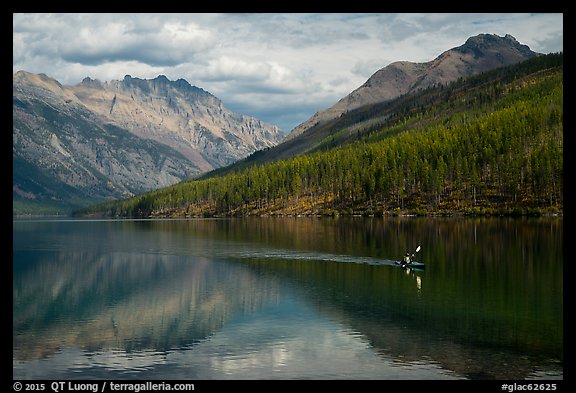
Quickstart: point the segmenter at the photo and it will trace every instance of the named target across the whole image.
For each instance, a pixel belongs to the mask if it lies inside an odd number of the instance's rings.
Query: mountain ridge
[[[433,60],[422,63],[418,63],[406,61],[396,61],[378,70],[363,84],[330,107],[315,113],[312,117],[297,126],[287,134],[285,141],[291,140],[314,127],[320,125],[349,111],[367,105],[391,100],[407,93],[432,86],[438,83],[443,84],[465,77],[470,76],[502,66],[513,64],[539,55],[527,46],[520,43],[512,36],[508,34],[502,37],[494,34],[480,34],[468,38],[465,43],[460,46],[449,49],[443,52]]]
[[[97,84],[93,82],[79,84],[99,87],[92,87],[85,91],[78,85],[71,87],[75,93],[87,107],[119,125],[130,130],[141,137],[157,140],[178,150],[205,171],[229,164],[242,158],[257,150],[275,145],[282,139],[283,135],[278,127],[270,125],[252,117],[235,113],[226,109],[221,100],[210,93],[181,79],[170,81],[164,74],[152,79],[141,79],[126,75],[122,81],[116,80]],[[166,139],[162,133],[168,133],[172,138]]]
[[[319,149],[326,139],[332,139],[345,128],[356,129],[355,134],[362,128],[368,127],[367,123],[382,123],[388,116],[395,116],[396,111],[395,107],[403,107],[402,101],[429,88],[440,86],[505,67],[499,65],[509,62],[513,65],[543,55],[532,51],[528,46],[521,44],[512,36],[508,34],[502,37],[492,34],[480,34],[469,38],[462,45],[442,52],[436,59],[423,63],[417,63],[406,61],[396,61],[377,71],[361,85],[331,107],[317,113],[291,131],[281,143],[271,148],[256,152],[244,159],[229,166],[216,169],[201,176],[202,179],[217,176],[252,165],[275,161],[307,153]],[[434,70],[432,77],[426,78],[425,70]],[[459,69],[466,71],[463,75],[452,73]],[[434,75],[440,75],[444,77],[443,81],[438,81]],[[473,66],[474,61],[481,62],[480,66]],[[451,65],[448,69],[444,68],[446,64]],[[375,118],[375,112],[381,113]]]

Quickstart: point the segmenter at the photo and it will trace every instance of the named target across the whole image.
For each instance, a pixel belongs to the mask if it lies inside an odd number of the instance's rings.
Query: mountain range
[[[232,163],[258,150],[276,145],[284,136],[279,128],[249,116],[232,112],[214,95],[183,80],[171,81],[162,75],[150,80],[136,78],[126,75],[122,81],[103,82],[89,78],[74,86],[64,86],[54,79],[45,75],[19,71],[13,75],[13,201],[16,209],[47,204],[58,211],[66,206],[77,207],[105,199],[114,199],[137,194],[170,185],[189,177]]]
[[[64,86],[48,76],[19,72],[14,75],[13,98],[13,161],[13,198],[18,201],[53,200],[79,206],[95,201],[132,195],[167,186],[194,175],[202,174],[205,179],[250,165],[275,161],[313,151],[329,143],[334,144],[354,134],[358,129],[376,125],[395,114],[400,102],[418,92],[532,58],[540,55],[508,35],[481,34],[470,38],[461,46],[447,50],[431,61],[423,63],[401,61],[393,63],[375,72],[365,83],[330,107],[317,113],[293,129],[285,139],[278,128],[246,116],[232,113],[224,107],[219,99],[181,79],[170,82],[164,75],[148,81],[127,75],[122,81],[102,82],[88,78],[75,86]]]
[[[563,212],[563,53],[550,53],[449,83],[428,88],[385,102],[368,105],[351,111],[319,128],[310,130],[274,148],[255,153],[248,159],[203,177],[122,200],[94,205],[74,212],[75,216],[139,217],[214,217],[310,215],[370,215],[379,216],[414,215],[557,215]],[[269,160],[269,151],[291,155],[285,159]],[[298,148],[305,153],[287,149],[285,145]]]

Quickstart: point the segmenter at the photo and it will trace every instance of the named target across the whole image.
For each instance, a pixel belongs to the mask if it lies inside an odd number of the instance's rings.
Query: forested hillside
[[[248,160],[222,175],[179,184],[125,200],[98,205],[76,212],[81,215],[99,215],[137,217],[166,216],[216,216],[308,214],[534,214],[563,212],[563,54],[550,54],[444,86],[436,86],[396,100],[383,106],[375,105],[363,108],[331,125],[331,133],[318,143],[312,152],[286,159],[257,165]]]

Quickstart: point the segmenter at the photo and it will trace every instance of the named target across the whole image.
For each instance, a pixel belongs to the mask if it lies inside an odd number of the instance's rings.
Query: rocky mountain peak
[[[132,95],[136,91],[146,95],[154,95],[158,97],[166,97],[172,95],[181,95],[185,100],[194,101],[203,100],[217,106],[223,105],[218,98],[203,89],[192,85],[186,80],[181,78],[175,81],[171,81],[164,75],[160,75],[152,79],[142,79],[129,75],[125,75],[122,81],[114,81],[110,82],[117,90],[121,90],[126,92],[131,91]]]
[[[82,80],[81,85],[86,87],[89,88],[103,88],[103,86],[102,82],[96,79],[93,79],[89,77],[86,77]]]
[[[532,52],[528,46],[519,43],[513,35],[507,34],[502,37],[495,34],[480,34],[469,38],[462,46],[452,49],[455,51],[463,53],[472,52],[478,56],[486,55],[486,52],[493,51],[509,51],[517,52],[525,56],[532,57],[535,52]]]

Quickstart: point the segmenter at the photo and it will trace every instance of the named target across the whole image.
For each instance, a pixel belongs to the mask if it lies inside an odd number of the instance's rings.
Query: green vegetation
[[[230,168],[221,175],[182,183],[124,200],[97,205],[81,210],[76,214],[139,217],[164,216],[213,216],[315,214],[327,215],[348,214],[504,214],[508,215],[554,213],[563,212],[563,54],[551,54],[445,86],[437,86],[383,105],[364,108],[337,121],[343,126],[318,143],[310,153],[278,161]]]

